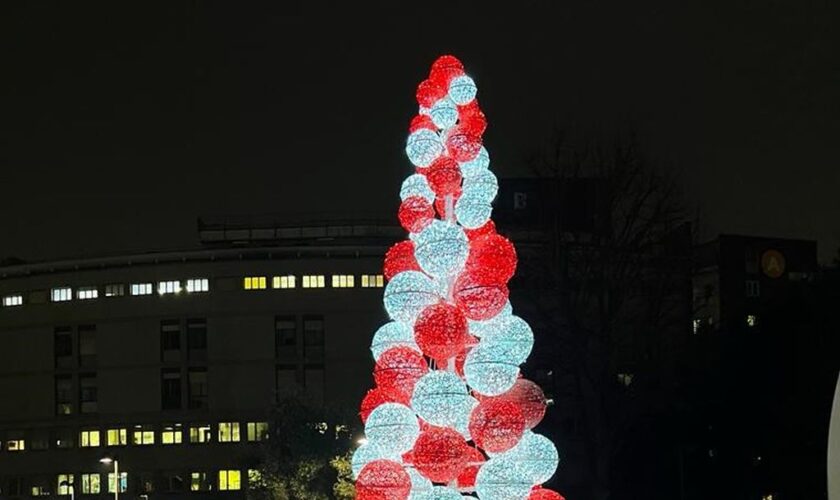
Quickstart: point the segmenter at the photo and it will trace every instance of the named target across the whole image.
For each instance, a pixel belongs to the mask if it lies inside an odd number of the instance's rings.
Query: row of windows
[[[236,443],[244,441],[251,442],[260,442],[269,439],[269,427],[267,422],[246,422],[243,435],[240,422],[219,422],[213,430],[210,424],[191,424],[185,428],[182,424],[170,424],[161,426],[160,430],[150,425],[138,425],[131,428],[124,427],[110,428],[104,430],[94,429],[84,429],[75,434],[69,429],[56,430],[50,434],[45,431],[34,431],[25,436],[22,432],[9,432],[6,440],[0,443],[6,452],[22,452],[28,450],[41,450],[54,449],[67,449],[76,447],[76,435],[79,448],[96,448],[102,446],[114,447],[127,446],[150,446],[158,442],[163,445],[178,445],[187,442],[194,444],[203,444],[215,441],[219,443]]]
[[[194,278],[183,281],[186,286],[182,287],[182,281],[176,280],[158,281],[157,290],[158,295],[179,294],[185,289],[187,293],[196,293],[209,292],[209,278]],[[293,289],[297,287],[297,277],[293,275],[273,276],[271,280],[271,289]],[[51,288],[50,302],[65,302],[73,300],[75,294],[71,286]],[[249,276],[243,278],[243,290],[264,290],[268,288],[268,280],[266,276]],[[360,288],[384,288],[384,276],[380,274],[368,274],[360,276]],[[326,288],[326,283],[325,275],[302,275],[300,280],[302,288]],[[76,300],[87,300],[98,299],[100,295],[100,289],[96,286],[85,286],[76,288],[75,293]],[[356,277],[352,275],[332,275],[331,288],[356,288]],[[152,282],[131,283],[128,289],[131,296],[152,295],[154,287]],[[118,283],[104,285],[104,296],[108,298],[125,296],[126,284]],[[5,307],[21,306],[24,302],[23,294],[11,294],[3,297],[1,304]]]

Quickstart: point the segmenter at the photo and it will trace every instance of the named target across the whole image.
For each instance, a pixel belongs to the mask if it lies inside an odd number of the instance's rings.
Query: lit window
[[[241,490],[241,472],[238,470],[221,470],[219,473],[219,490],[225,491]]]
[[[700,319],[693,319],[692,324],[693,333],[696,334],[699,332],[702,326],[702,320]]]
[[[77,289],[76,295],[78,300],[85,300],[94,299],[98,298],[98,291],[97,287],[93,286],[88,286],[86,287],[81,287]]]
[[[31,496],[50,496],[50,488],[48,484],[48,480],[44,478],[37,478],[31,488]]]
[[[195,279],[188,279],[186,283],[186,288],[188,293],[205,292],[209,292],[209,280],[206,278],[197,278]]]
[[[748,327],[755,327],[757,322],[757,316],[752,314],[746,316],[746,323]]]
[[[380,288],[384,287],[384,276],[380,274],[376,275],[361,275],[361,286],[364,288]]]
[[[247,438],[249,442],[263,441],[268,439],[269,436],[268,431],[268,422],[247,422]]]
[[[208,473],[204,472],[191,472],[190,489],[192,491],[208,491],[212,489],[212,485]]]
[[[105,286],[105,297],[115,297],[124,295],[124,284],[109,284]]]
[[[97,473],[90,474],[81,474],[81,494],[99,494],[101,486],[100,485],[100,475]]]
[[[141,426],[136,426],[132,433],[132,444],[145,446],[146,445],[153,445],[155,441],[155,432],[149,428],[145,428]]]
[[[255,276],[253,277],[245,277],[243,281],[243,288],[246,290],[262,290],[266,289],[266,277],[262,276]]]
[[[762,500],[774,500],[774,495],[772,494],[762,495]]]
[[[121,472],[119,475],[119,489],[120,493],[126,492],[128,481],[128,476],[127,472]],[[108,473],[108,493],[115,493],[116,477],[115,473]]]
[[[25,451],[25,439],[13,439],[6,441],[6,450],[11,452],[18,451]]]
[[[68,301],[72,300],[72,289],[69,287],[59,287],[51,289],[51,301],[54,302]]]
[[[165,426],[161,434],[161,441],[163,445],[182,444],[182,428],[181,424],[176,424],[174,425]]]
[[[288,289],[296,287],[296,280],[294,275],[288,275],[286,276],[274,276],[272,280],[272,287],[275,289]]]
[[[255,489],[264,486],[262,475],[260,471],[255,469],[248,469],[247,473],[248,475],[248,485],[249,489]]]
[[[80,432],[80,446],[84,448],[87,447],[100,447],[100,431],[96,430],[86,430]]]
[[[70,495],[72,487],[74,486],[70,486],[74,483],[74,474],[57,474],[56,486],[57,486],[56,490],[58,495]]]
[[[304,275],[302,278],[302,288],[321,288],[325,287],[325,279],[324,275]]]
[[[625,386],[629,386],[632,383],[633,375],[634,374],[620,373],[616,375],[619,383]]]
[[[161,281],[158,285],[158,292],[160,295],[167,294],[175,294],[180,293],[181,289],[180,281]]]
[[[152,283],[135,283],[131,285],[131,295],[134,296],[144,295],[148,295],[152,294]]]
[[[332,275],[332,288],[351,288],[355,286],[354,279],[354,275]]]
[[[2,303],[4,307],[19,306],[23,304],[23,296],[18,294],[19,295],[8,295],[3,297],[3,301]]]
[[[127,429],[123,428],[115,428],[107,430],[107,446],[125,446],[127,443]]]
[[[211,430],[209,425],[198,425],[190,427],[190,443],[207,443],[211,442]]]
[[[220,422],[218,428],[218,442],[240,442],[240,427],[239,422]]]

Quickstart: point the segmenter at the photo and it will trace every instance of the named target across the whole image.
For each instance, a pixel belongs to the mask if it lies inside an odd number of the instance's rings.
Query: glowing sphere
[[[504,351],[507,357],[518,364],[523,363],[529,355],[533,347],[534,341],[534,337],[533,332],[529,325],[521,318],[517,316],[509,316],[497,322],[500,328],[492,328],[485,331],[482,336],[482,343],[491,344]]]
[[[491,219],[483,225],[477,228],[473,229],[465,229],[465,233],[467,234],[468,238],[471,242],[478,238],[486,235],[495,234],[496,230],[495,225]]]
[[[400,192],[400,197],[402,201],[414,196],[420,196],[430,202],[434,202],[435,198],[435,193],[429,185],[425,175],[421,174],[412,174],[403,181]]]
[[[454,78],[450,81],[448,93],[450,99],[459,105],[464,105],[474,100],[477,92],[477,88],[472,78],[466,75],[462,75]]]
[[[434,103],[430,110],[430,116],[435,125],[439,128],[444,129],[452,127],[458,121],[458,110],[455,103],[449,97],[443,97]]]
[[[406,152],[412,164],[420,168],[426,167],[434,161],[443,151],[443,146],[437,133],[428,129],[422,128],[410,134],[407,141]]]
[[[469,447],[463,437],[453,429],[442,427],[431,427],[427,430],[422,432],[414,444],[413,454],[414,464],[418,472],[432,481],[439,483],[447,483],[456,478],[458,474],[465,466],[469,457]]]
[[[418,350],[419,349],[414,340],[414,333],[412,328],[403,323],[395,321],[391,321],[382,326],[375,332],[371,346],[371,351],[375,360],[378,360],[381,354],[392,347],[403,346]]]
[[[454,356],[462,350],[467,339],[467,324],[466,319],[461,311],[453,305],[441,302],[427,307],[419,315],[414,325],[414,338],[421,351],[426,355],[434,359],[443,361]]]
[[[373,461],[382,459],[397,460],[399,455],[391,456],[386,456],[376,447],[365,444],[358,447],[353,453],[351,460],[351,470],[353,479],[357,478],[363,467]]]
[[[478,154],[474,159],[459,164],[462,175],[465,179],[469,178],[473,178],[489,168],[490,162],[489,154],[483,145],[481,147]]]
[[[439,426],[454,427],[463,411],[470,403],[472,397],[468,395],[467,388],[464,382],[454,373],[443,371],[431,371],[423,377],[416,383],[411,400],[411,407],[425,422]]]
[[[432,482],[428,479],[424,477],[412,467],[406,468],[411,480],[411,492],[410,499],[415,499],[420,498],[419,496],[432,490],[433,486]]]
[[[434,103],[447,95],[447,88],[438,81],[431,79],[427,79],[420,83],[418,86],[416,94],[417,101],[420,106],[427,108],[431,108]]]
[[[406,398],[411,396],[415,382],[428,372],[428,365],[420,353],[408,347],[400,346],[388,349],[381,354],[374,367],[374,376],[377,386],[389,392],[402,393]]]
[[[482,144],[481,137],[469,129],[460,125],[456,125],[449,130],[446,137],[445,146],[447,151],[450,156],[459,162],[467,162],[476,158],[480,150]]]
[[[483,395],[493,396],[501,394],[510,389],[516,381],[519,373],[518,363],[508,358],[506,352],[493,345],[486,345],[482,342],[468,353],[464,366],[465,377],[468,384],[472,389]]]
[[[429,78],[436,81],[445,88],[447,89],[452,79],[464,73],[464,67],[460,60],[453,56],[449,55],[444,55],[435,60],[431,67]]]
[[[541,484],[549,480],[555,472],[559,463],[559,456],[555,445],[546,437],[527,430],[517,445],[507,452],[501,455],[505,460],[515,464],[520,473],[530,480],[533,485]]]
[[[400,463],[389,460],[376,460],[365,465],[360,472],[356,481],[356,500],[406,500],[411,490],[411,479]]]
[[[461,125],[469,132],[480,137],[485,131],[487,127],[487,120],[485,115],[481,110],[478,103],[475,99],[465,105],[458,105],[459,119],[459,124]]]
[[[467,400],[462,404],[454,409],[454,418],[455,422],[453,427],[467,440],[472,440],[469,427],[470,418],[474,409],[478,406],[479,402],[476,398],[469,396]]]
[[[405,405],[409,405],[409,398],[401,392],[380,387],[368,391],[361,402],[360,409],[360,416],[363,423],[365,423],[369,415],[374,409],[382,404],[392,402],[400,403]]]
[[[386,253],[384,261],[383,272],[386,279],[390,280],[396,275],[405,271],[422,271],[414,256],[414,244],[410,239],[394,244]]]
[[[435,194],[439,198],[456,193],[461,188],[461,174],[458,163],[450,157],[442,156],[435,160],[429,167],[425,174],[431,189]]]
[[[466,269],[481,269],[489,276],[499,282],[506,282],[514,275],[517,263],[517,256],[513,244],[503,236],[493,233],[471,240],[469,256],[465,265]]]
[[[417,114],[411,121],[409,127],[409,133],[412,133],[420,129],[427,129],[436,132],[437,128],[431,118],[428,114]]]
[[[422,270],[433,276],[442,277],[457,273],[462,267],[466,260],[469,250],[467,238],[462,228],[454,224],[439,220],[433,220],[424,230],[419,233],[415,239],[415,257]]]
[[[489,332],[498,330],[504,327],[504,323],[512,313],[512,306],[508,300],[499,312],[494,316],[485,320],[468,320],[468,329],[471,335],[478,337],[483,337]]]
[[[477,446],[489,453],[501,453],[510,449],[515,446],[522,436],[525,429],[525,418],[519,406],[514,402],[495,399],[488,399],[480,402],[472,414],[469,426],[470,434]]]
[[[454,209],[455,217],[459,224],[468,229],[474,229],[485,225],[490,219],[492,212],[492,203],[479,193],[473,192],[465,192],[460,196],[455,204]]]
[[[475,483],[475,489],[480,500],[516,500],[525,499],[529,494],[533,484],[521,475],[512,463],[498,457],[494,457],[481,466],[476,476]]]
[[[434,486],[428,490],[421,493],[413,497],[415,500],[464,500],[457,490],[444,486],[437,485],[439,486]]]
[[[534,487],[528,497],[528,500],[566,500],[563,496],[553,490],[539,487]]]
[[[436,303],[439,299],[437,292],[438,287],[431,278],[421,272],[413,271],[404,271],[392,277],[385,289],[384,296],[384,305],[386,310],[391,318],[412,325],[417,316],[424,308],[431,304]],[[434,226],[432,223],[421,235]],[[419,253],[415,249],[415,254]],[[418,258],[418,263],[422,264]]]
[[[406,199],[401,203],[398,214],[399,221],[403,228],[412,233],[419,232],[431,223],[435,215],[434,209],[431,203],[426,199],[420,196],[413,196]]]
[[[459,489],[463,489],[470,490],[474,488],[476,476],[480,467],[484,464],[486,460],[484,455],[477,449],[473,447],[470,447],[468,455],[468,461],[466,466],[459,474],[457,478],[457,485]]]
[[[529,380],[523,378],[519,378],[511,389],[500,395],[493,397],[497,399],[511,401],[518,405],[521,409],[525,418],[526,429],[531,429],[537,425],[544,417],[546,410],[546,398],[541,388],[535,383]]]
[[[411,450],[420,432],[419,424],[415,412],[408,407],[399,403],[384,403],[373,410],[369,415],[365,423],[365,435],[368,440],[367,446],[371,446],[384,455],[398,456],[406,451]]]
[[[488,169],[484,169],[476,172],[471,172],[472,175],[465,177],[463,189],[465,193],[470,193],[470,194],[489,203],[493,201],[498,192],[498,180],[494,174]]]
[[[459,276],[454,285],[454,298],[456,303],[468,319],[475,320],[485,320],[496,316],[504,307],[508,300],[509,292],[506,285],[498,283],[493,278],[474,270],[466,271]]]

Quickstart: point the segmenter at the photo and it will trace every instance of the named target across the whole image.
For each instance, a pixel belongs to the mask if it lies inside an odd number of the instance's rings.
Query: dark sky
[[[266,213],[373,213],[395,218],[400,181],[411,171],[403,152],[407,124],[416,109],[412,94],[436,55],[450,52],[461,58],[479,86],[479,97],[491,125],[484,139],[500,177],[526,173],[525,158],[545,144],[555,126],[637,131],[653,155],[675,166],[691,203],[701,206],[706,235],[725,232],[818,239],[824,261],[840,246],[840,65],[836,2],[779,1],[675,2],[608,2],[576,0],[538,3],[510,2],[507,11],[478,12],[465,2],[417,4],[411,15],[357,4],[338,11],[273,1],[271,8],[244,7],[245,3],[161,2],[156,10],[150,4],[65,2],[61,7],[31,2],[19,8],[0,7],[0,193],[0,255],[35,259],[194,246],[196,215]]]

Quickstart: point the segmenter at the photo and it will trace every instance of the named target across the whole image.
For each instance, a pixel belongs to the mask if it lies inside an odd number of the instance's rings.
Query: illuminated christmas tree
[[[384,273],[389,281],[384,294],[384,305],[392,320],[374,334],[371,350],[376,362],[374,374],[376,385],[363,399],[360,412],[367,440],[353,455],[352,465],[358,500],[453,499],[475,494],[482,500],[561,500],[559,493],[539,487],[555,473],[559,455],[551,440],[532,431],[545,415],[545,398],[539,386],[521,377],[519,368],[533,348],[533,331],[523,319],[514,315],[508,299],[507,283],[515,271],[517,260],[513,244],[497,233],[490,214],[499,183],[489,168],[490,158],[481,141],[487,123],[476,99],[477,87],[454,56],[442,56],[433,63],[429,77],[418,86],[416,97],[421,108],[410,124],[406,152],[417,171],[402,183],[399,220],[410,236],[392,247],[385,256]]]

